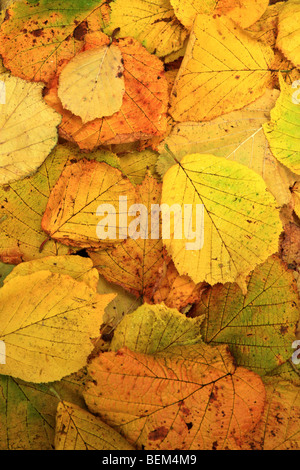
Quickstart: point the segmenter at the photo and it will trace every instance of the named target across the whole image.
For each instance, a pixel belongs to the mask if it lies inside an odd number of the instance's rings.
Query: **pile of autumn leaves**
[[[299,368],[291,360],[299,316],[297,240],[300,211],[300,102],[298,90],[300,74],[300,0],[291,0],[268,6],[268,1],[202,0],[116,0],[109,3],[99,0],[5,2],[0,33],[0,53],[4,62],[0,69],[0,292],[0,449],[141,449],[300,449],[300,419]],[[187,239],[175,239],[173,226],[170,239],[151,239],[149,215],[149,239],[121,240],[117,229],[115,239],[99,240],[96,233],[98,206],[113,203],[118,214],[119,196],[127,196],[127,204],[145,204],[150,215],[151,204],[204,204],[204,247],[200,250],[185,250]],[[284,248],[279,251],[279,237],[285,229]]]

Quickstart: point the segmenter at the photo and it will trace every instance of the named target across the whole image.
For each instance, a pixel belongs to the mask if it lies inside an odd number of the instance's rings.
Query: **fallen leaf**
[[[151,213],[151,204],[160,204],[161,192],[161,183],[147,175],[142,184],[136,187],[136,204],[143,204],[147,210],[147,221],[141,222],[140,227],[137,234],[126,239],[125,241],[105,250],[94,252],[88,252],[100,274],[108,280],[121,286],[138,297],[141,295],[148,295],[151,293],[161,266],[164,264],[163,249],[162,241],[158,234],[152,237]]]
[[[295,331],[300,317],[299,313],[300,305],[296,284],[292,273],[278,257],[272,256],[264,264],[257,267],[249,277],[247,284],[247,294],[244,296],[238,285],[228,283],[224,285],[219,284],[209,289],[202,295],[200,303],[195,307],[194,314],[206,315],[201,330],[204,341],[210,344],[228,344],[237,364],[264,375],[290,359],[292,354],[291,346],[295,339]]]
[[[54,77],[64,60],[70,60],[83,46],[83,39],[86,21],[95,9],[99,14],[103,0],[60,0],[40,0],[39,2],[23,1],[14,3],[8,11],[6,21],[1,25],[0,36],[0,52],[4,60],[4,65],[16,76],[29,80],[48,82]]]
[[[51,151],[57,142],[57,127],[61,121],[61,117],[48,106],[44,102],[42,98],[42,86],[39,84],[33,84],[6,74],[1,74],[1,86],[5,86],[5,104],[0,104],[0,185],[11,183],[35,172],[44,161]]]
[[[263,384],[257,375],[242,368],[235,368],[227,348],[223,346],[215,348],[206,345],[198,344],[171,348],[166,351],[150,356],[139,353],[132,352],[125,348],[116,352],[104,353],[93,360],[89,366],[89,373],[95,382],[89,382],[84,393],[84,397],[91,412],[99,414],[105,421],[139,449],[190,450],[226,449],[228,441],[234,437],[242,439],[255,427],[263,411],[265,395]]]
[[[275,46],[278,29],[278,15],[282,8],[285,3],[284,1],[280,1],[273,4],[269,5],[264,13],[259,20],[254,23],[250,27],[246,28],[248,33],[254,38],[260,41],[273,47]]]
[[[120,228],[119,197],[126,197],[129,205],[135,201],[135,191],[133,185],[123,175],[120,171],[104,163],[83,159],[78,162],[66,167],[59,178],[50,195],[42,221],[42,228],[50,237],[66,245],[82,248],[98,248],[105,244],[110,244],[114,241],[120,241],[121,233]],[[116,225],[109,227],[105,235],[108,239],[100,238],[97,227],[101,220],[101,214],[98,215],[98,208],[102,205],[106,207],[103,211],[108,211],[108,203],[115,211],[115,216]]]
[[[180,275],[188,275],[196,283],[205,281],[211,284],[230,282],[235,282],[240,277],[246,276],[258,264],[263,262],[271,254],[278,250],[278,240],[282,227],[274,198],[266,190],[265,184],[261,177],[241,164],[211,155],[194,154],[185,156],[180,163],[170,168],[163,179],[162,202],[170,207],[175,204],[175,210],[172,214],[170,235],[166,234],[163,241]],[[200,217],[196,226],[193,218],[194,241],[188,239],[184,222],[185,217],[188,224],[190,211],[185,214],[184,204],[189,204],[194,213],[202,204],[204,213],[204,227]],[[177,222],[175,228],[173,221],[182,216],[181,228]],[[204,228],[203,240],[199,235]],[[177,232],[181,230],[181,239]]]
[[[111,5],[111,11],[110,22],[108,26],[105,30],[106,34],[111,34],[116,28],[120,28],[118,35],[122,37],[131,36],[140,41],[151,53],[155,53],[159,56],[165,56],[173,51],[180,49],[187,35],[187,31],[181,26],[175,15],[169,0],[132,0],[128,3],[121,0],[116,0]]]
[[[99,277],[97,270],[93,268],[93,264],[91,260],[87,258],[83,258],[79,256],[74,256],[66,255],[64,256],[55,256],[45,257],[41,259],[22,263],[15,267],[12,272],[8,275],[4,281],[4,284],[18,276],[24,276],[41,271],[49,271],[53,273],[61,274],[70,276],[77,281],[84,282],[92,289],[96,290],[97,288]]]
[[[75,405],[67,402],[60,402],[58,406],[56,420],[55,450],[107,450],[111,451],[118,450],[134,450],[134,448],[128,443],[115,431],[97,417]]]
[[[0,218],[1,222],[0,239],[0,257],[3,262],[15,264],[25,261],[42,258],[48,256],[63,255],[68,253],[70,249],[52,240],[47,240],[46,236],[41,227],[42,218],[52,189],[65,166],[83,157],[73,145],[58,145],[35,174],[23,180],[10,185],[0,187]],[[118,166],[118,159],[109,151],[97,151],[85,156],[98,161],[106,161],[108,164]]]
[[[136,352],[147,354],[155,354],[159,352],[166,351],[168,348],[186,344],[193,344],[201,342],[200,327],[204,317],[198,317],[193,319],[187,318],[175,309],[168,308],[164,304],[160,305],[154,305],[144,304],[132,313],[126,315],[116,329],[110,347],[111,351],[117,351],[124,347]]]
[[[279,14],[278,29],[278,33],[276,45],[282,52],[296,67],[300,68],[300,34],[299,30],[300,12],[300,0],[288,0],[282,8]]]
[[[273,155],[284,165],[296,174],[300,175],[300,152],[299,148],[300,128],[300,106],[296,99],[293,102],[293,96],[297,91],[283,81],[282,75],[280,77],[280,83],[281,93],[277,101],[275,106],[271,112],[271,121],[263,125],[264,131],[269,143]]]
[[[38,383],[54,381],[77,371],[86,364],[87,358],[93,349],[92,338],[99,336],[99,331],[105,306],[113,299],[114,295],[98,295],[84,283],[75,281],[70,276],[54,274],[48,271],[41,271],[30,275],[14,278],[0,289],[0,317],[1,321],[0,340],[6,343],[6,364],[0,365],[0,374],[9,375],[30,382]]]
[[[155,152],[149,149],[147,149],[141,152],[130,152],[126,154],[121,156],[120,163],[122,171],[128,178],[133,184],[141,184],[143,181],[147,173],[150,173],[153,177],[160,178],[156,172],[156,165],[158,156],[157,152]]]
[[[270,111],[274,106],[279,94],[278,90],[266,90],[263,96],[241,110],[232,112],[208,122],[195,123],[191,122],[176,124],[169,135],[159,147],[160,156],[156,165],[158,173],[163,176],[166,172],[175,162],[172,154],[180,161],[186,155],[194,153],[213,154],[242,164],[252,169],[263,178],[268,188],[281,206],[289,203],[291,197],[290,186],[295,182],[295,176],[276,160],[270,151],[268,143],[263,130],[263,124],[268,122],[270,118]]]
[[[96,49],[88,50],[77,55],[64,67],[60,75],[59,80],[58,95],[64,108],[81,117],[84,124],[97,118],[101,118],[105,116],[110,116],[119,111],[122,105],[125,88],[123,73],[122,57],[120,49],[115,44],[108,44]]]
[[[207,121],[226,113],[242,108],[261,96],[269,83],[271,79],[270,67],[274,58],[273,50],[268,46],[253,39],[227,17],[215,18],[204,15],[197,15],[183,61],[175,82],[171,97],[171,107],[170,112],[175,121]]]
[[[50,89],[45,96],[46,102],[62,115],[62,121],[59,130],[62,137],[72,142],[76,142],[81,149],[90,150],[102,145],[126,143],[138,140],[145,140],[155,136],[163,135],[166,129],[167,123],[166,116],[168,96],[167,89],[167,82],[164,76],[163,63],[157,58],[150,54],[135,40],[131,38],[127,38],[114,41],[119,46],[124,62],[125,92],[121,109],[112,116],[94,120],[86,124],[82,122],[81,118],[76,116],[64,109],[58,97],[57,91],[58,85],[58,77],[52,83]],[[92,35],[88,40],[88,50],[92,50],[106,43],[107,37],[100,33]]]
[[[266,388],[266,405],[263,417],[255,430],[250,433],[242,444],[243,450],[300,450],[300,395],[299,388],[287,382],[269,379],[265,382]]]
[[[269,2],[268,0],[245,0],[242,2],[238,0],[170,0],[176,15],[180,21],[186,28],[191,29],[195,18],[197,14],[218,15],[225,15],[234,20],[237,24],[243,28],[247,28],[258,20],[264,14]]]
[[[290,269],[295,269],[295,270],[300,268],[300,227],[295,224],[291,222],[284,227],[284,233],[283,238],[280,249],[281,258],[286,262]]]

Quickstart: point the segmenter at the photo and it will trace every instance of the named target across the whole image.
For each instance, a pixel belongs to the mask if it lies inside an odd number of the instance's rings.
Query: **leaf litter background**
[[[0,365],[0,449],[98,449],[285,450],[300,449],[300,368],[291,361],[293,341],[299,339],[300,237],[300,110],[298,84],[300,77],[300,1],[232,0],[157,0],[73,1],[1,1],[0,80],[6,91],[6,104],[0,104],[0,338],[6,344],[6,364]],[[170,239],[120,239],[117,230],[114,238],[100,241],[96,234],[98,205],[110,203],[117,207],[120,194],[128,197],[128,205],[135,204],[200,204],[204,205],[205,240],[202,250],[185,251],[186,240],[176,240],[173,227]]]

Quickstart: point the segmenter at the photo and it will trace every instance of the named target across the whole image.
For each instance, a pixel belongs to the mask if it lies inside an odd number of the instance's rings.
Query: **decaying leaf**
[[[0,374],[9,375],[30,382],[38,383],[54,381],[77,371],[86,364],[87,358],[93,349],[92,338],[98,337],[105,306],[113,299],[114,295],[98,295],[83,282],[78,282],[66,275],[53,274],[49,271],[41,271],[30,275],[14,278],[0,289],[0,340],[5,342],[6,348],[6,364],[0,364]]]
[[[42,86],[39,84],[33,84],[6,74],[1,74],[1,87],[5,87],[3,92],[1,88],[1,98],[4,94],[4,103],[0,103],[0,185],[11,183],[35,172],[44,161],[51,151],[57,142],[57,127],[61,121],[59,114],[55,112],[43,102],[42,95]]]
[[[252,25],[248,28],[246,28],[248,33],[253,37],[273,47],[275,46],[278,29],[278,15],[282,8],[285,3],[284,1],[280,1],[273,4],[269,5],[264,13],[259,20]]]
[[[59,400],[58,396],[65,400],[72,400],[72,403],[84,407],[84,402],[80,391],[82,387],[76,381],[73,376],[64,379],[58,383],[44,384],[35,384],[24,382],[18,379],[6,376],[0,376],[0,450],[53,450],[54,446],[55,422],[56,411]]]
[[[270,47],[253,39],[233,22],[225,17],[213,18],[206,15],[197,15],[183,61],[175,82],[171,97],[171,115],[177,121],[197,121],[210,120],[221,115],[243,107],[261,96],[269,83],[271,78],[270,67],[273,61],[274,55]]]
[[[56,420],[55,449],[60,450],[134,450],[134,448],[121,437],[118,433],[108,426],[97,417],[77,406],[67,402],[60,402],[58,406]]]
[[[252,372],[234,366],[230,354],[225,346],[214,348],[201,344],[189,346],[178,346],[152,356],[132,352],[125,348],[115,352],[105,353],[94,359],[89,366],[89,372],[94,382],[89,382],[84,393],[85,400],[91,412],[100,414],[105,421],[139,449],[167,450],[172,449],[185,450],[226,449],[229,441],[234,437],[241,440],[253,429],[260,419],[264,406],[265,393],[263,384],[258,376]]]
[[[282,227],[274,199],[266,190],[265,184],[261,177],[241,164],[211,155],[194,154],[185,156],[180,163],[171,167],[165,175],[163,180],[162,203],[168,204],[170,208],[174,205],[170,235],[164,237],[164,243],[176,266],[181,275],[189,275],[195,283],[205,281],[211,284],[233,282],[246,275],[258,264],[264,261],[271,254],[278,251],[278,240]],[[204,215],[195,222],[188,211],[184,217],[186,203],[195,213],[198,207],[203,207]],[[187,234],[183,218],[193,223],[194,238]]]
[[[81,117],[84,124],[97,118],[101,118],[105,116],[110,116],[119,111],[122,105],[125,88],[123,73],[122,55],[120,50],[115,44],[109,44],[101,46],[97,49],[88,50],[77,55],[65,66],[60,75],[59,80],[58,95],[64,108]]]
[[[247,294],[243,295],[241,289],[235,284],[217,285],[209,289],[203,294],[200,302],[195,309],[195,313],[205,316],[202,330],[203,340],[210,344],[228,344],[237,364],[263,375],[289,360],[292,354],[291,344],[296,340],[295,333],[300,316],[300,304],[296,284],[292,273],[281,260],[274,256],[269,258],[264,264],[257,267],[249,277],[247,285]]]
[[[164,75],[162,62],[156,57],[151,54],[133,38],[126,38],[114,41],[120,50],[124,61],[124,70],[125,92],[121,109],[110,117],[99,119],[83,124],[81,118],[76,116],[64,109],[57,95],[57,79],[53,81],[49,91],[45,98],[46,102],[62,115],[62,123],[59,128],[61,136],[72,142],[76,142],[81,149],[90,150],[104,144],[116,144],[148,139],[154,136],[159,136],[164,134],[167,124],[166,116],[168,96],[167,89],[167,82]],[[96,33],[86,38],[88,51],[98,48],[107,42],[107,37],[101,33]]]
[[[1,222],[0,239],[0,257],[3,262],[17,264],[23,261],[28,261],[49,256],[63,255],[68,253],[70,249],[52,240],[48,240],[41,227],[42,218],[52,189],[59,177],[64,167],[79,160],[83,155],[72,145],[58,145],[35,174],[21,181],[0,187],[0,218]],[[104,161],[113,166],[118,166],[118,160],[113,153],[105,151],[97,151],[84,156],[99,161]]]
[[[4,59],[5,66],[16,76],[29,80],[49,82],[53,78],[63,62],[72,58],[83,46],[82,40],[86,26],[86,21],[93,12],[97,11],[99,16],[103,0],[56,0],[24,1],[14,2],[8,11],[7,18],[1,26],[0,37],[0,52]]]

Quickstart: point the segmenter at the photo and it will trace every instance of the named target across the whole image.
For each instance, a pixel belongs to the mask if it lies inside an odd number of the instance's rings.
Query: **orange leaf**
[[[137,40],[130,38],[112,41],[120,47],[124,62],[124,70],[125,92],[121,109],[110,117],[106,117],[83,124],[81,118],[76,116],[64,109],[58,97],[57,91],[58,85],[58,77],[54,80],[48,93],[45,97],[46,102],[61,114],[63,119],[60,128],[60,135],[70,141],[77,143],[81,149],[90,150],[104,144],[115,144],[132,142],[138,140],[145,140],[155,136],[160,136],[165,133],[167,126],[167,120],[166,116],[168,97],[168,86],[164,74],[163,63],[156,57],[151,55]],[[108,42],[108,38],[101,33],[93,33],[91,37],[87,37],[87,45],[85,50],[95,48]]]

